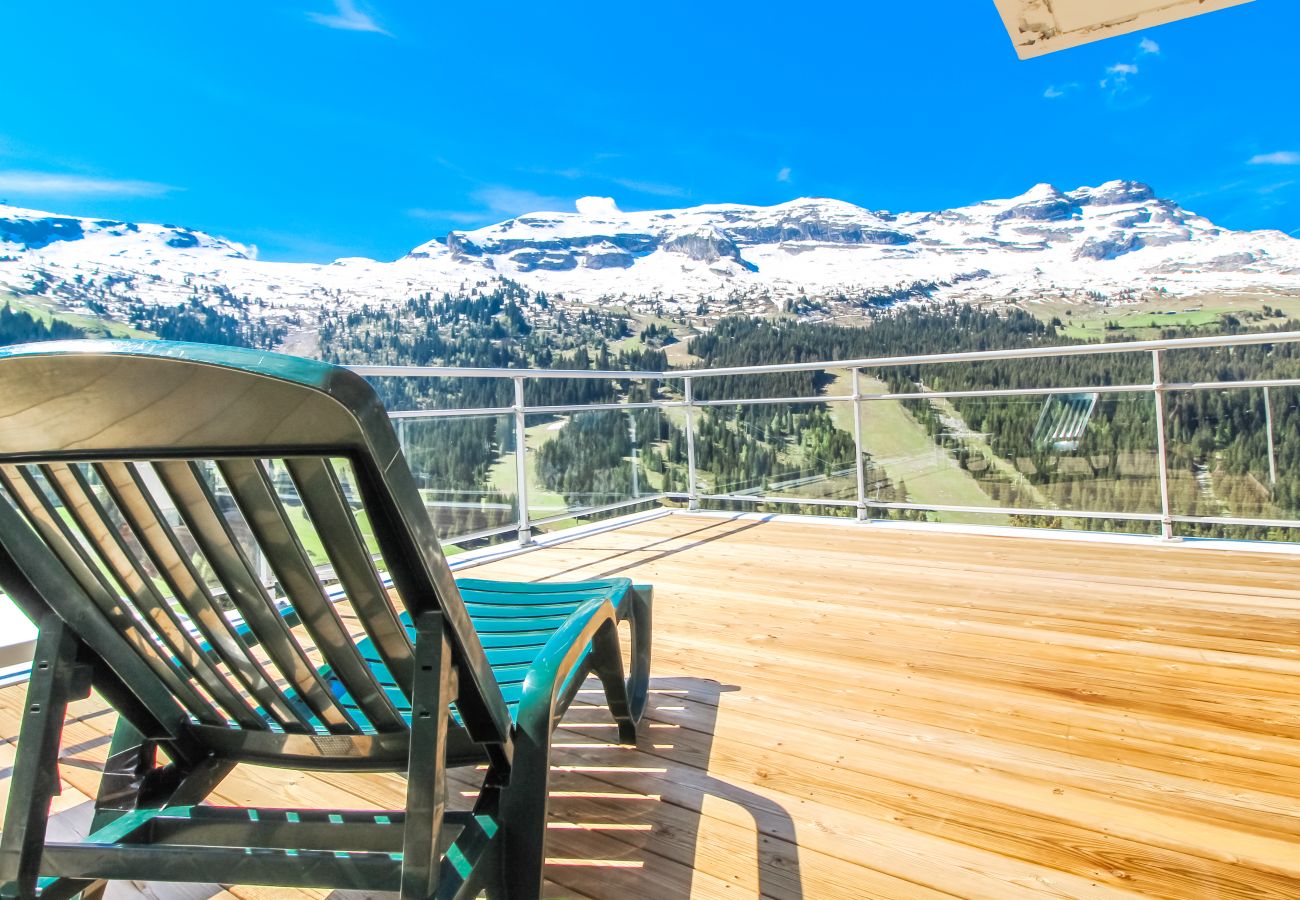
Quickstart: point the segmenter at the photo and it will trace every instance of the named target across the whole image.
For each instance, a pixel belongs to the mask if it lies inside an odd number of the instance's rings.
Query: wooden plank
[[[1003,538],[673,516],[476,567],[473,576],[558,581],[623,574],[656,585],[654,693],[637,747],[622,747],[593,681],[556,734],[546,896],[675,898],[729,896],[807,897],[1018,896],[1290,897],[1300,892],[1300,557],[1143,546]],[[215,802],[352,808],[401,806],[406,783],[395,775],[313,774],[243,766],[218,789]],[[113,721],[93,700],[77,704],[67,728],[61,806],[93,795]],[[0,737],[14,737],[23,703],[20,687],[0,690]],[[233,887],[230,894],[249,900],[318,897],[324,893]],[[482,772],[453,772],[451,805],[465,805]],[[13,752],[0,743],[0,769]]]

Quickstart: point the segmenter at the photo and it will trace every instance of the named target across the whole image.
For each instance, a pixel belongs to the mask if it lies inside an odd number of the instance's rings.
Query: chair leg
[[[514,759],[509,786],[504,790],[502,798],[502,821],[505,834],[504,880],[507,900],[534,900],[542,895],[550,764],[550,734],[534,735],[518,732],[514,749]]]
[[[416,669],[412,695],[412,712],[407,784],[406,822],[403,840],[403,857],[400,891],[401,900],[428,900],[437,892],[440,868],[439,847],[446,797],[445,757],[450,703],[456,692],[456,675],[452,668],[451,650],[441,613],[426,611],[416,617],[415,663]]]
[[[10,787],[10,797],[0,842],[0,897],[33,900],[36,896],[39,868],[44,848],[51,799],[60,792],[58,756],[68,703],[90,695],[90,667],[80,658],[80,642],[56,615],[47,613],[39,624],[39,632]]]
[[[104,827],[138,804],[144,779],[157,766],[156,744],[148,740],[124,718],[120,716],[114,731],[95,803],[95,812],[90,831],[94,832]]]
[[[113,735],[95,803],[95,811],[89,830],[92,834],[105,827],[136,806],[144,780],[157,764],[156,743],[147,740],[125,717],[119,717]],[[77,900],[103,900],[108,882],[100,879],[77,894]]]
[[[611,623],[599,630],[593,640],[592,655],[592,669],[602,682],[611,714],[618,725],[620,744],[635,744],[637,739],[636,724],[628,694],[617,630]]]

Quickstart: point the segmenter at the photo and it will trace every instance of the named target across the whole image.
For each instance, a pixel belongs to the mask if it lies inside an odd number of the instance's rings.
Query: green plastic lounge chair
[[[646,698],[650,645],[650,590],[619,579],[565,585],[454,581],[382,405],[365,380],[333,365],[248,350],[157,342],[70,342],[0,350],[0,588],[38,624],[39,634],[0,843],[0,891],[5,896],[55,898],[101,894],[106,880],[121,879],[399,891],[404,898],[477,896],[536,897],[541,889],[551,733],[590,672],[599,676],[623,741],[631,741]],[[201,804],[238,763],[316,770],[402,772],[407,778],[406,809],[352,811],[231,808]],[[94,688],[119,714],[89,836],[81,843],[46,842],[46,828],[66,708]],[[483,785],[471,812],[446,811],[446,767],[485,764]],[[304,519],[313,527],[339,587],[328,589],[303,544]],[[625,680],[616,625],[627,619],[632,633],[631,677]],[[264,555],[279,590],[273,593],[255,571],[253,545]],[[355,484],[365,519],[356,513],[341,482]]]

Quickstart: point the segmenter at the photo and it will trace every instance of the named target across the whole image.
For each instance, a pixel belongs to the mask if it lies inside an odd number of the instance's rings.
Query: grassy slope
[[[1122,336],[1141,338],[1158,337],[1162,329],[1183,326],[1212,329],[1227,315],[1239,316],[1262,312],[1264,305],[1284,312],[1284,318],[1249,323],[1257,327],[1270,321],[1282,322],[1287,318],[1300,318],[1300,296],[1214,294],[1184,298],[1161,298],[1122,304],[1069,303],[1062,301],[1029,302],[1020,304],[1024,310],[1045,321],[1057,316],[1064,324],[1061,334],[1076,340],[1102,340]],[[1107,330],[1108,322],[1116,328]]]
[[[536,455],[539,448],[558,434],[558,430],[552,427],[563,419],[559,419],[525,427],[527,485],[530,516],[540,518],[563,513],[569,508],[563,496],[545,489],[542,485],[536,466]],[[491,488],[507,494],[515,494],[517,490],[516,463],[515,455],[511,452],[502,456],[490,471],[488,481]]]
[[[46,301],[36,298],[19,296],[0,291],[0,305],[7,303],[16,311],[26,312],[38,320],[48,323],[56,319],[83,330],[92,336],[123,338],[150,339],[157,336],[149,332],[133,328],[122,323],[98,317],[67,313],[59,311]]]
[[[993,506],[998,505],[985,494],[973,477],[965,471],[946,453],[938,451],[932,439],[900,401],[884,400],[863,403],[863,433],[864,449],[892,480],[905,482],[910,501],[950,505]],[[957,513],[938,513],[937,517],[940,521],[1005,524],[1003,517]],[[851,434],[853,430],[853,416],[850,403],[831,404],[835,425]],[[848,372],[835,372],[835,381],[827,389],[828,394],[846,394],[852,392]],[[864,377],[861,385],[865,394],[886,393],[886,384],[875,379]]]
[[[547,442],[556,436],[560,429],[553,426],[568,419],[562,418],[525,427],[527,453],[526,458],[529,507],[530,517],[543,518],[567,512],[570,507],[563,496],[543,487],[536,467],[537,451]],[[502,456],[490,471],[488,481],[491,488],[507,494],[515,494],[517,484],[515,456],[511,453]],[[662,487],[662,475],[642,471],[642,492],[658,490]],[[545,530],[551,531],[579,524],[576,519],[567,519],[546,525]],[[658,444],[658,449],[662,454],[664,447]]]
[[[688,327],[667,318],[648,315],[631,315],[633,334],[610,345],[611,351],[646,349],[646,345],[641,341],[639,336],[644,329],[650,325],[666,327],[672,330],[677,340],[661,348],[666,352],[669,367],[685,367],[699,361],[686,350],[686,344],[694,333]]]

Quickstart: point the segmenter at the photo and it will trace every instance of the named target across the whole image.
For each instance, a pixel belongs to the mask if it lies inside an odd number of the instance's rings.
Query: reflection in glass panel
[[[583,511],[657,495],[685,484],[683,437],[659,409],[602,410],[565,414],[528,416],[526,427],[529,516],[533,520],[581,515]],[[675,446],[683,454],[680,463],[676,462]]]
[[[1175,391],[1167,395],[1167,424],[1171,479],[1188,487],[1172,494],[1172,511],[1177,515],[1274,519],[1294,519],[1300,511],[1300,391],[1292,387],[1221,390]],[[1179,526],[1181,534],[1265,537],[1262,532],[1231,530],[1235,527],[1188,523]],[[1293,540],[1293,535],[1280,534],[1273,536]]]
[[[1300,377],[1300,344],[1285,342],[1281,343],[1212,348],[1179,349],[1162,352],[1162,373],[1167,383],[1240,381],[1256,379],[1287,379]]]
[[[734,497],[771,497],[854,501],[856,497],[852,411],[848,404],[798,403],[708,407],[697,417],[696,444],[699,492],[707,494],[722,494]]]
[[[1156,514],[1160,507],[1153,400],[1149,394],[1077,394],[1015,397],[936,398],[868,401],[862,404],[864,448],[868,461],[867,491],[871,500],[925,505],[1060,510],[1060,517],[1008,512],[1002,516],[937,510],[928,518],[945,521],[1149,532],[1150,524],[1132,520],[1094,520],[1068,516],[1069,511]],[[882,384],[873,393],[884,393]]]
[[[513,418],[509,416],[473,416],[469,417],[403,418],[394,422],[401,445],[423,500],[440,538],[445,539],[513,525],[517,519],[517,483],[515,462]]]

